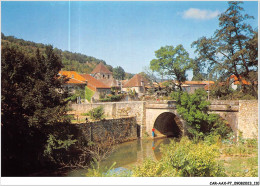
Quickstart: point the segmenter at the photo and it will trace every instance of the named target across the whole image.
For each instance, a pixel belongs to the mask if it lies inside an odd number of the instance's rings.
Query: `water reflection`
[[[160,151],[160,146],[163,144],[168,144],[172,138],[162,138],[164,139],[147,140],[143,139],[141,140],[137,140],[129,142],[126,142],[118,145],[108,158],[102,161],[100,165],[101,170],[106,171],[106,167],[109,168],[115,161],[116,163],[113,169],[122,168],[131,169],[131,167],[140,164],[144,161],[145,158],[151,158],[154,160],[160,160],[162,155]],[[85,176],[86,174],[86,170],[79,169],[68,173],[68,176]]]

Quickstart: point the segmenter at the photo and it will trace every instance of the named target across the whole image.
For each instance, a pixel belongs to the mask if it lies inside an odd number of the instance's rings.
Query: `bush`
[[[177,171],[173,169],[174,168],[168,166],[162,161],[157,162],[151,159],[145,159],[141,166],[134,167],[132,171],[132,176],[137,177],[171,177],[175,176]]]
[[[163,153],[162,159],[158,162],[148,159],[140,166],[135,167],[133,170],[133,176],[146,176],[144,177],[153,176],[168,176],[191,177],[218,177],[225,176],[223,165],[220,164],[217,159],[220,155],[218,145],[209,145],[201,142],[196,144],[191,141],[186,137],[183,137],[180,142],[174,141],[167,145],[163,145],[161,149]]]
[[[104,110],[102,106],[98,106],[100,107],[95,108],[90,111],[89,110],[89,115],[91,119],[96,120],[100,120],[104,118]]]
[[[105,98],[101,98],[100,101],[103,102],[108,102],[119,101],[125,96],[122,94],[118,94],[120,95],[106,95]]]
[[[169,146],[163,149],[166,153],[166,162],[169,162],[172,167],[177,170],[177,176],[189,176],[196,177],[194,176],[209,177],[213,177],[211,176],[217,177],[224,176],[224,169],[222,165],[220,165],[216,159],[219,157],[219,148],[215,145],[209,146],[201,142],[197,144],[193,143],[189,140],[187,138],[183,138],[180,142],[172,141]]]
[[[209,114],[208,111],[208,107],[210,104],[210,102],[206,100],[207,94],[205,90],[201,89],[197,89],[194,94],[189,94],[186,92],[173,92],[171,95],[172,98],[176,100],[178,113],[180,114],[187,123],[188,127],[189,126],[188,130],[192,137],[193,137],[198,140],[203,138],[208,135],[214,133],[214,135],[219,135],[222,137],[226,137],[229,132],[231,132],[231,130],[226,124],[224,120],[219,117],[219,115],[215,114]]]

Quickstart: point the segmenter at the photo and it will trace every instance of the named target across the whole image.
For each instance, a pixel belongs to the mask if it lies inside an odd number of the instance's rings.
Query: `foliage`
[[[94,120],[100,120],[104,118],[104,108],[101,106],[94,108],[93,109],[89,111],[90,118]]]
[[[166,164],[163,163],[165,162],[159,161],[157,162],[151,159],[145,159],[143,163],[139,166],[134,167],[133,171],[132,169],[133,175],[131,176],[138,177],[162,177],[171,176],[175,176],[177,171],[175,170],[171,167]]]
[[[132,98],[135,98],[137,94],[134,88],[132,91],[132,89],[128,89],[127,91],[128,95]]]
[[[95,66],[101,62],[110,70],[114,69],[109,65],[108,66],[104,60],[101,60],[94,57],[85,55],[83,54],[70,52],[68,51],[63,51],[59,49],[56,48],[53,50],[56,55],[59,56],[62,61],[63,66],[62,69],[65,70],[72,71],[76,71],[82,73],[91,73],[91,72],[95,67]],[[13,36],[5,36],[2,32],[1,34],[2,44],[5,45],[8,43],[11,43],[22,46],[26,53],[31,54],[35,53],[37,47],[43,53],[44,49],[47,45],[42,44],[29,41],[26,41],[22,39],[18,39]]]
[[[219,20],[219,26],[220,28],[215,31],[214,35],[210,38],[203,37],[192,43],[192,46],[196,48],[195,52],[200,56],[196,59],[199,63],[199,67],[208,66],[208,72],[214,73],[218,73],[218,76],[225,79],[233,75],[237,76],[239,81],[242,86],[242,91],[247,92],[243,89],[246,85],[242,83],[242,76],[247,81],[251,83],[250,85],[252,92],[251,92],[254,97],[257,97],[257,85],[255,84],[256,78],[254,78],[249,74],[257,72],[258,66],[258,58],[257,54],[258,50],[258,46],[257,40],[258,36],[258,32],[253,30],[251,26],[246,22],[249,19],[254,18],[246,14],[242,14],[243,8],[239,5],[243,2],[230,1],[228,9],[220,15]]]
[[[233,141],[232,139],[232,143],[224,143],[221,148],[221,153],[226,157],[230,157],[228,160],[224,160],[226,165],[225,166],[225,171],[227,175],[227,176],[246,177],[257,177],[258,175],[258,143],[257,139],[242,139],[242,137],[238,137],[241,138],[237,141]]]
[[[161,148],[163,153],[162,159],[156,162],[148,158],[142,165],[138,166],[133,169],[133,176],[143,176],[147,177],[154,176],[158,177],[161,176],[165,177],[166,176],[193,177],[208,177],[217,176],[215,177],[225,176],[223,166],[216,160],[219,156],[219,148],[215,145],[207,145],[201,142],[196,144],[189,140],[189,139],[185,137],[179,142],[172,140],[170,144],[165,145]]]
[[[88,113],[81,113],[82,116],[90,116],[90,115],[89,111]]]
[[[76,88],[75,91],[75,93],[70,94],[68,98],[65,100],[75,102],[77,101],[77,97],[81,97],[79,98],[84,99],[85,97],[85,93],[84,88]]]
[[[85,89],[85,97],[90,103],[91,101],[91,99],[94,94],[94,91],[93,91],[86,86]]]
[[[131,79],[135,74],[125,72],[125,79]]]
[[[208,114],[208,107],[210,104],[210,102],[206,100],[206,93],[207,92],[202,89],[197,89],[194,94],[189,94],[186,92],[173,92],[171,95],[172,98],[176,100],[178,113],[181,115],[186,122],[189,127],[188,130],[192,136],[198,140],[199,139],[203,139],[205,135],[206,136],[212,133],[213,134],[218,134],[222,136],[220,137],[224,137],[231,131],[229,127],[227,127],[225,122],[216,114]]]
[[[49,134],[48,137],[47,142],[44,149],[44,156],[48,156],[51,160],[56,162],[60,160],[57,159],[59,159],[63,156],[60,154],[58,156],[58,153],[64,153],[64,149],[66,151],[70,150],[68,149],[78,141],[74,139],[72,139],[73,135],[67,135],[65,139],[61,140],[62,139],[57,139],[57,137],[52,134]],[[61,150],[63,151],[60,151]]]
[[[164,95],[168,96],[174,91],[176,91],[175,86],[177,85],[172,81],[166,81],[161,84],[166,87],[164,89],[164,91],[167,93]]]
[[[43,163],[45,159],[43,151],[46,144],[48,144],[48,136],[53,135],[62,137],[62,140],[69,140],[66,133],[61,131],[57,128],[57,124],[62,123],[65,125],[70,121],[66,115],[67,109],[67,103],[65,100],[67,93],[62,87],[64,80],[57,76],[62,66],[61,60],[54,52],[52,46],[46,46],[44,53],[39,50],[31,54],[26,53],[20,45],[12,44],[2,46],[1,55],[1,67],[2,71],[1,76],[1,97],[2,105],[1,110],[2,118],[2,148],[3,146],[2,157],[3,175],[19,175],[26,174],[33,169],[46,165]]]
[[[233,90],[229,85],[229,84],[225,82],[221,82],[223,83],[217,81],[215,84],[210,86],[210,97],[214,99],[227,100],[253,100],[258,99],[254,96],[253,95],[252,90],[250,90],[250,87],[244,87],[244,90],[248,90],[244,92],[239,88],[237,90]]]
[[[125,77],[125,73],[124,69],[120,66],[119,66],[113,69],[113,77],[118,80],[123,80]]]
[[[193,76],[192,81],[203,81],[209,78],[207,76],[206,74],[202,72],[203,69],[200,65],[199,67],[200,63],[198,62],[199,61],[195,59],[192,64]]]
[[[125,96],[123,94],[119,94],[117,95],[106,95],[105,98],[101,99],[98,99],[102,102],[113,102],[123,100],[121,99]]]
[[[177,47],[169,46],[161,47],[159,50],[155,51],[155,55],[157,59],[153,59],[150,63],[150,67],[153,71],[160,72],[165,71],[166,75],[170,76],[174,78],[178,81],[178,85],[180,89],[181,90],[182,90],[181,85],[186,79],[186,71],[191,68],[191,58],[189,58],[189,56],[188,52],[184,49],[182,45],[175,46]]]
[[[152,77],[145,72],[140,72],[139,75],[141,75],[143,78],[144,79],[148,82],[151,83],[153,78],[155,77]]]

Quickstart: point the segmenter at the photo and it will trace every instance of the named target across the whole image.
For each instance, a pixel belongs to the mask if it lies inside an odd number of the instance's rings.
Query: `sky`
[[[1,1],[1,32],[8,36],[11,35],[26,40],[46,44],[50,44],[60,49],[85,54],[106,61],[106,63],[115,67],[119,66],[123,67],[126,72],[135,73],[139,73],[149,66],[151,60],[155,58],[154,52],[163,46],[170,45],[176,46],[182,44],[193,59],[197,55],[193,53],[195,48],[191,48],[191,43],[203,36],[210,37],[218,27],[218,15],[226,10],[228,6],[227,1],[124,1],[113,1],[109,2],[103,1],[58,1],[54,2],[48,1]],[[258,27],[258,1],[245,1],[242,5],[246,13],[255,17],[255,19],[248,21],[254,29]],[[188,79],[192,79],[192,72],[188,72]]]

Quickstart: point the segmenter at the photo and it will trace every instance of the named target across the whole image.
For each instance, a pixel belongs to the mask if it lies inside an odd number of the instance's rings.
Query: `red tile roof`
[[[204,85],[210,84],[214,84],[214,81],[185,81],[184,84],[190,85],[195,84],[193,85],[197,84],[198,85],[199,84],[201,85],[206,84]]]
[[[87,80],[88,84],[87,82],[87,88],[88,86],[91,90],[96,91],[97,87],[98,88],[110,89],[110,87],[101,82],[93,77],[89,74],[81,74],[82,77],[86,80]]]
[[[127,82],[125,83],[123,87],[125,88],[130,87],[140,87],[141,85],[141,81],[143,81],[145,86],[146,85],[148,84],[148,81],[140,75],[138,74],[137,74]]]
[[[99,81],[100,81],[104,84],[110,87],[119,87],[117,81],[115,79],[111,78],[112,79],[99,79]]]
[[[99,73],[112,74],[112,71],[111,73],[103,63],[99,63],[91,73],[92,74]]]
[[[86,84],[86,79],[79,75],[77,72],[73,71],[60,71],[59,74],[61,76],[65,76],[70,79],[65,83],[68,84]]]
[[[88,83],[84,82],[74,79],[70,79],[65,83],[68,84],[86,84]]]
[[[231,78],[232,79],[234,80],[234,84],[237,85],[241,84],[240,83],[240,81],[239,81],[237,76],[235,75],[231,75],[229,79],[228,77],[228,82]],[[251,82],[247,82],[242,76],[238,76],[240,77],[241,80],[242,78],[242,83],[245,85],[249,85],[250,83]]]

